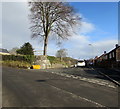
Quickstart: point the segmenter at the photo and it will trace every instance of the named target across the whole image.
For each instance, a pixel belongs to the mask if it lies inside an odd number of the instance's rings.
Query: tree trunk
[[[48,37],[46,35],[44,42],[44,50],[43,55],[46,56],[47,54],[47,49],[48,41]]]
[[[62,62],[62,57],[60,57],[60,61]]]

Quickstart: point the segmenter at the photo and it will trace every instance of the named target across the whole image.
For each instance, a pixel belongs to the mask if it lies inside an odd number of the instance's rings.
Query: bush
[[[52,56],[47,56],[47,58],[50,62],[51,64],[60,63],[61,63],[60,58],[59,58]]]
[[[35,56],[33,55],[2,55],[2,60],[5,61],[25,61],[31,64],[34,62]]]
[[[64,66],[70,66],[75,64],[77,60],[69,57],[63,57],[62,60],[58,57],[51,56],[47,56],[47,58],[50,62],[52,64],[62,64]]]
[[[32,64],[34,62],[35,58],[35,56],[33,55],[24,55],[25,60],[29,63]]]
[[[0,61],[1,64],[4,65],[11,67],[22,68],[27,68],[31,66],[31,64],[27,62],[23,61]]]
[[[19,54],[26,55],[34,55],[34,52],[32,46],[29,42],[26,43],[19,49],[15,51]]]

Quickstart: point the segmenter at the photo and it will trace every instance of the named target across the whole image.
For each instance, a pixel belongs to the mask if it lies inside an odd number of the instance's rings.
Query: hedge
[[[0,64],[11,67],[22,68],[27,68],[31,67],[31,64],[25,61],[13,61],[9,60],[11,61],[0,61]]]
[[[33,55],[2,55],[2,60],[5,61],[11,61],[9,60],[14,61],[25,61],[31,64],[34,62],[35,56]]]

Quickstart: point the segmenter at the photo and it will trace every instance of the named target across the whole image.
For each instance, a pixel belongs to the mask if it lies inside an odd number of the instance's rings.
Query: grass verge
[[[31,66],[32,65],[27,62],[23,61],[0,61],[0,65],[1,64],[5,66],[13,67],[18,68],[27,68]]]

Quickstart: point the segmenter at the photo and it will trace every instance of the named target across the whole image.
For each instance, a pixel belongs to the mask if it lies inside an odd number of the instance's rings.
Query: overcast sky
[[[109,3],[111,2],[106,3],[100,2],[102,3],[86,2],[85,3],[81,2],[77,3],[73,2],[69,4],[76,8],[76,10],[78,15],[82,16],[82,26],[79,31],[78,29],[76,34],[72,34],[72,37],[68,38],[70,39],[62,43],[61,47],[56,46],[56,41],[50,40],[49,39],[48,50],[48,55],[55,55],[57,50],[61,48],[65,48],[68,52],[68,56],[79,59],[86,59],[90,58],[94,56],[99,56],[105,51],[109,52],[110,50],[114,48],[116,43],[118,43],[118,6],[117,2],[115,2]],[[2,44],[0,44],[1,47],[9,50],[13,48],[14,47],[20,47],[26,42],[30,42],[35,50],[38,51],[42,51],[43,49],[43,43],[40,42],[39,39],[32,40],[30,36],[31,36],[31,32],[29,28],[30,26],[30,22],[28,18],[29,11],[27,2],[3,2],[2,5]]]

